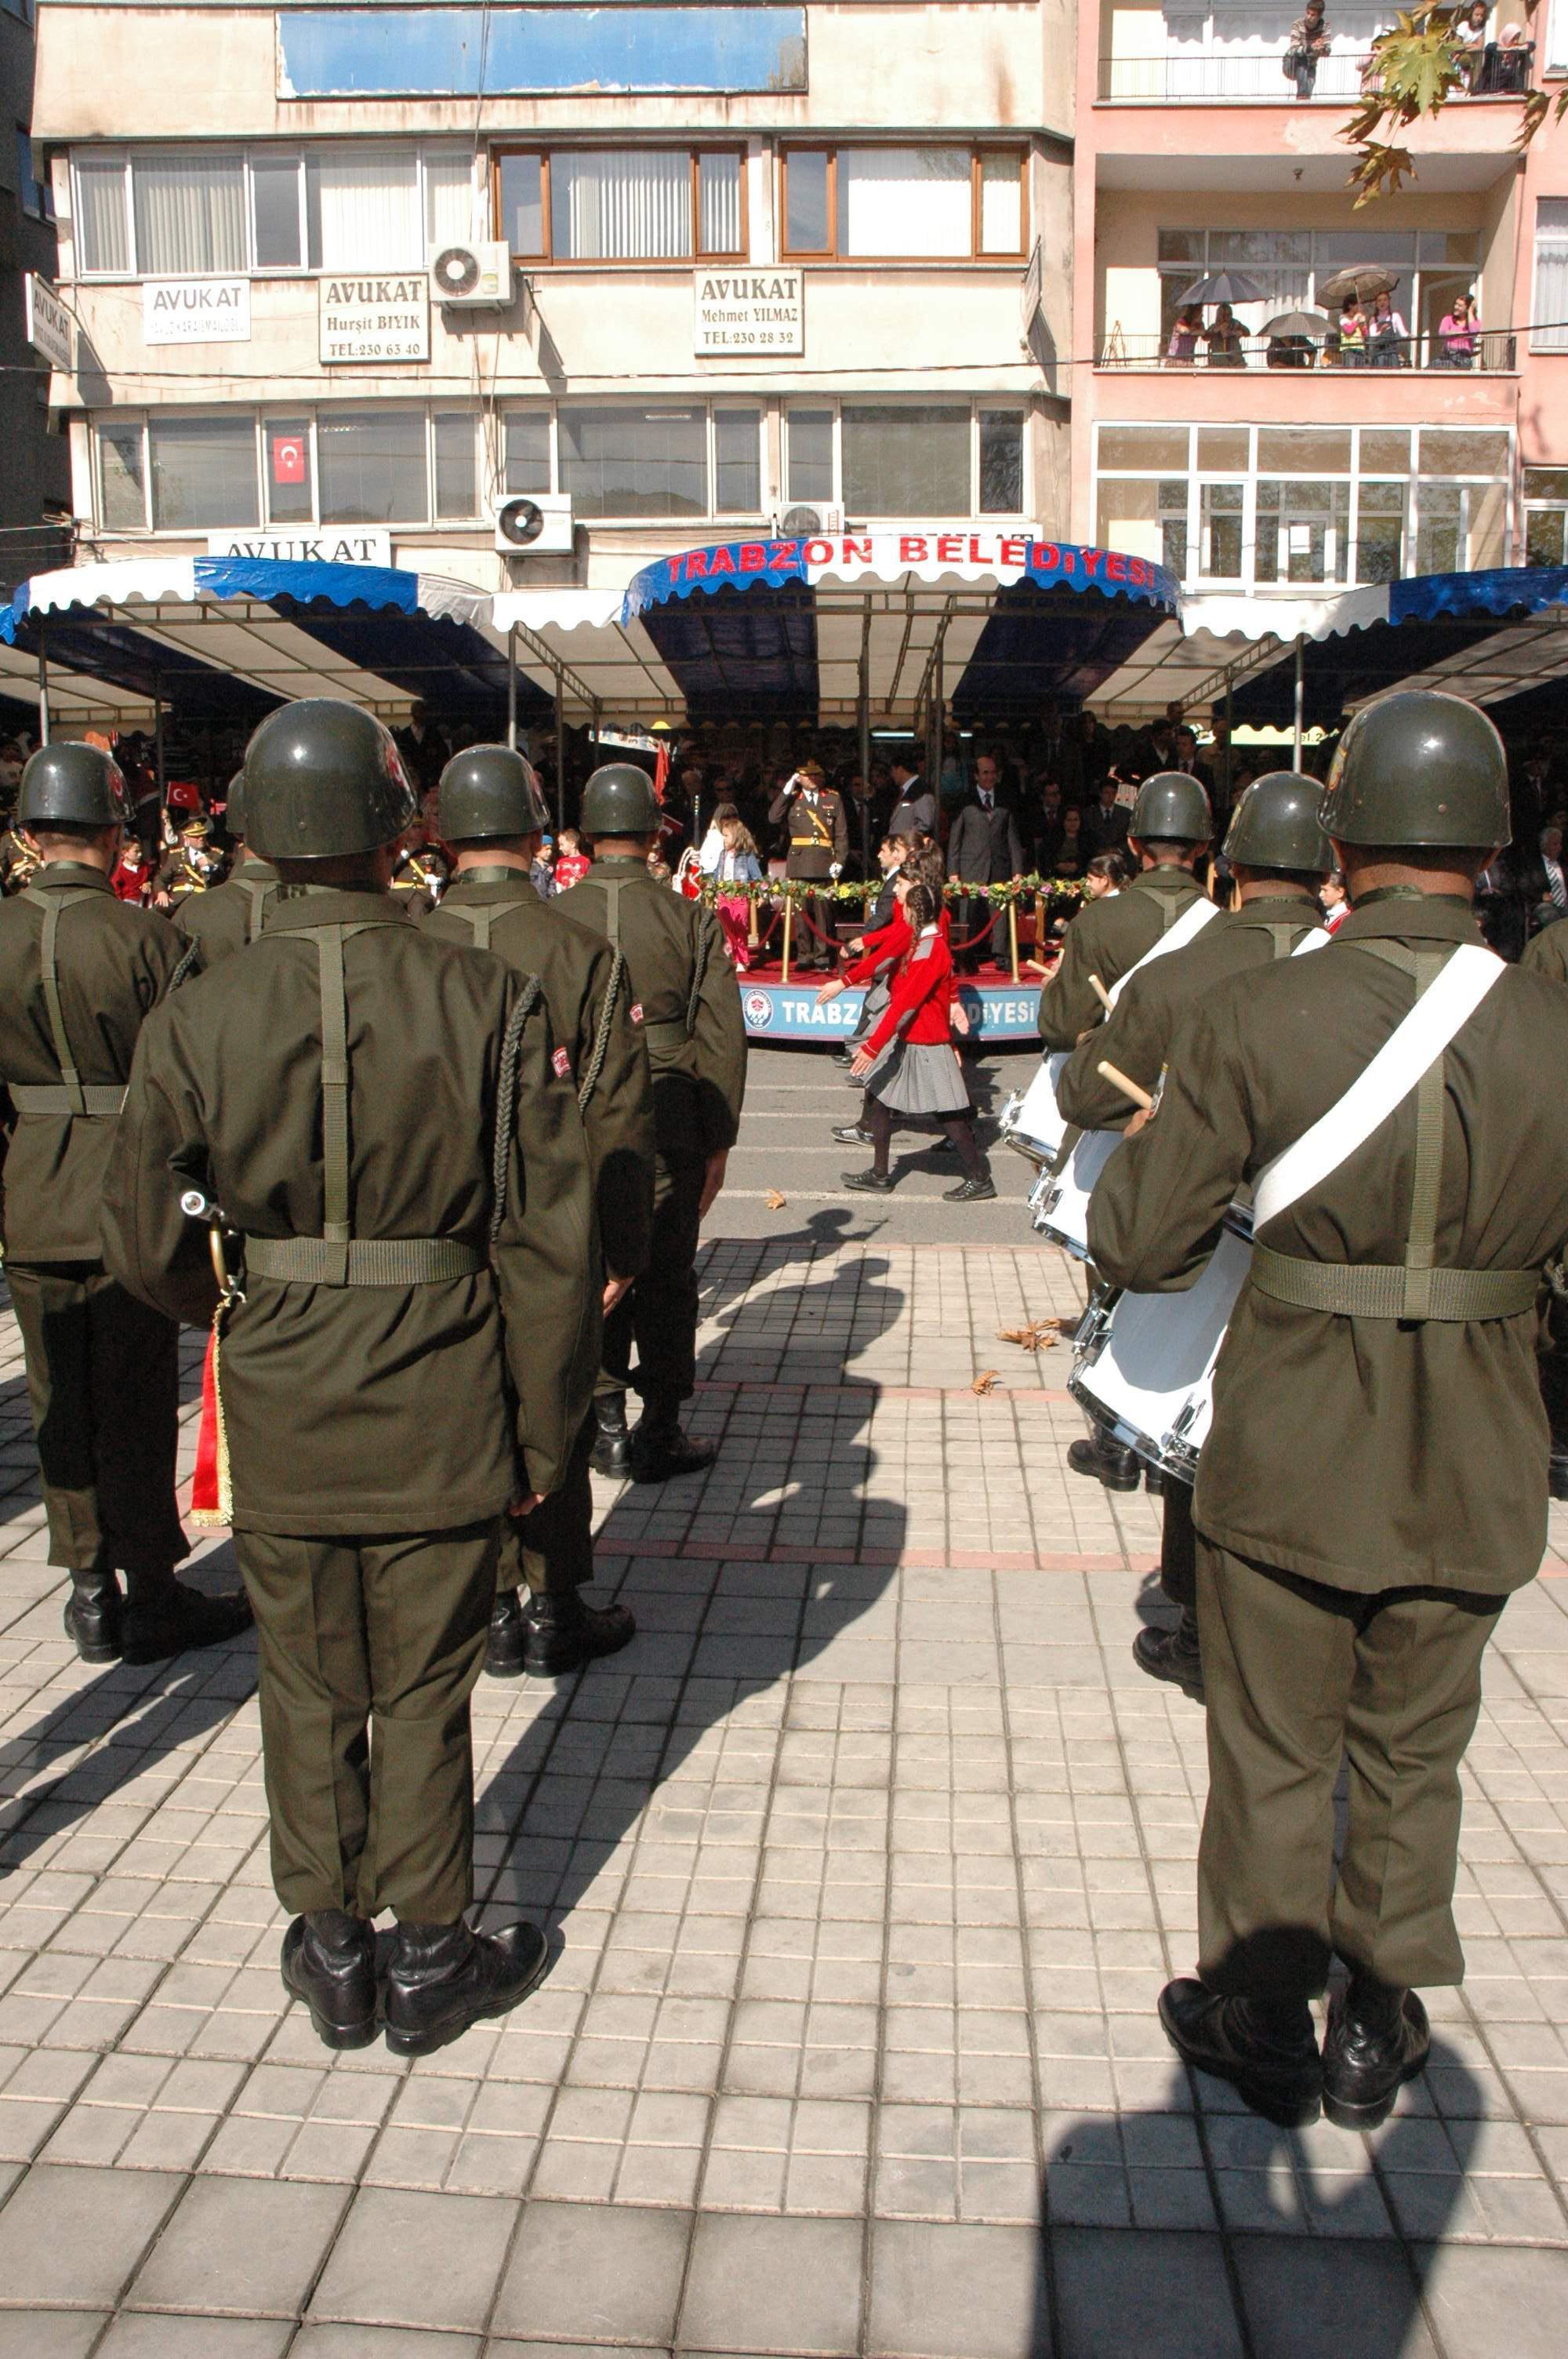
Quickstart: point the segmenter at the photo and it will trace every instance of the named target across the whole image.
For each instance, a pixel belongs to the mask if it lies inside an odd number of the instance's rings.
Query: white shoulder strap
[[[1297,942],[1289,954],[1292,958],[1307,954],[1326,948],[1333,938],[1325,927],[1309,929]]]
[[[1461,945],[1343,1097],[1262,1170],[1254,1187],[1254,1234],[1331,1175],[1390,1117],[1442,1055],[1503,973],[1505,963],[1484,947]]]
[[[1216,905],[1205,896],[1199,896],[1182,914],[1143,956],[1119,979],[1110,990],[1109,997],[1113,1007],[1128,981],[1152,962],[1189,944],[1219,912]]]

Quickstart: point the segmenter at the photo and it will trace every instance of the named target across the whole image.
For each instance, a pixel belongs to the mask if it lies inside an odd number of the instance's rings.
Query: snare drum
[[[1213,1375],[1220,1346],[1251,1259],[1250,1209],[1232,1204],[1209,1264],[1190,1291],[1167,1294],[1138,1294],[1108,1288],[1093,1304],[1079,1333],[1069,1387],[1072,1397],[1120,1443],[1187,1484],[1195,1481],[1198,1455],[1211,1423]]]
[[[1047,1053],[1027,1091],[1013,1094],[1001,1115],[1000,1135],[1003,1142],[1034,1163],[1044,1166],[1053,1163],[1060,1150],[1067,1126],[1056,1105],[1055,1084],[1068,1060],[1067,1052]]]
[[[1029,1199],[1033,1227],[1081,1261],[1090,1259],[1087,1223],[1088,1205],[1095,1183],[1123,1136],[1122,1132],[1096,1130],[1079,1133],[1060,1171],[1044,1171]]]

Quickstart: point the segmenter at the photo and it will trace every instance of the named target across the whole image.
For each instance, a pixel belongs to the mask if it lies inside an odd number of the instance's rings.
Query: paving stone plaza
[[[1022,1165],[997,1156],[1004,1201],[973,1210],[940,1202],[953,1169],[912,1138],[896,1195],[851,1208],[832,1182],[856,1152],[822,1145],[849,1102],[819,1066],[781,1051],[755,1058],[745,1131],[706,1250],[697,1428],[723,1444],[707,1478],[622,1491],[600,1484],[601,1581],[637,1612],[633,1647],[573,1680],[482,1683],[475,1699],[482,1916],[547,1912],[560,1947],[548,1980],[510,2017],[411,2065],[376,2046],[332,2057],[279,1984],[251,1643],[146,1670],[82,1667],[61,1636],[12,1316],[0,1319],[0,2359],[559,2359],[817,2354],[833,2359],[1557,2359],[1568,2342],[1568,1513],[1560,1508],[1543,1579],[1503,1614],[1468,1767],[1458,1913],[1470,1968],[1464,1991],[1433,1993],[1433,2065],[1377,2136],[1274,2130],[1174,2061],[1153,2014],[1159,1986],[1195,1960],[1194,1861],[1206,1775],[1202,1707],[1140,1675],[1129,1649],[1141,1621],[1168,1616],[1154,1582],[1159,1503],[1069,1476],[1066,1353],[1001,1343],[997,1331],[1080,1305],[1077,1270],[1029,1236]],[[204,1542],[195,1577],[233,1578],[226,1542]]]

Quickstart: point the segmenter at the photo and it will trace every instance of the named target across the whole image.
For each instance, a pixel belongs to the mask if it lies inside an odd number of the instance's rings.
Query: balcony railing
[[[1344,353],[1336,331],[1321,337],[1267,338],[1244,332],[1234,347],[1216,353],[1202,345],[1190,360],[1172,357],[1169,338],[1127,335],[1115,329],[1100,340],[1096,364],[1105,369],[1161,370],[1174,375],[1247,369],[1394,372],[1400,370],[1508,374],[1516,369],[1516,336],[1512,330],[1477,330],[1465,341],[1445,340],[1436,333],[1387,341],[1369,352]]]
[[[1157,57],[1101,59],[1099,93],[1102,102],[1188,103],[1333,103],[1343,105],[1357,101],[1376,57],[1371,51],[1334,49],[1299,73],[1284,70],[1285,42],[1275,52],[1224,49],[1170,53]],[[1522,96],[1532,82],[1534,44],[1506,47],[1488,43],[1475,60],[1469,87],[1454,92],[1457,99]]]

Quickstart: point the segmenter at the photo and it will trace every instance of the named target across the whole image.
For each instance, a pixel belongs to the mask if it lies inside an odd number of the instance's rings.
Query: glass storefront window
[[[151,418],[148,429],[154,529],[211,528],[255,526],[258,521],[254,416],[242,414],[207,418]]]
[[[715,510],[720,514],[756,514],[761,507],[761,412],[755,409],[723,409],[715,411]]]
[[[1325,585],[1342,583],[1346,578],[1350,486],[1346,483],[1266,478],[1258,483],[1254,580],[1260,583]]]
[[[1242,577],[1245,484],[1205,484],[1200,486],[1200,532],[1198,565],[1204,578],[1213,581],[1239,581]]]
[[[1362,583],[1372,584],[1393,582],[1400,576],[1408,500],[1407,485],[1402,482],[1364,482],[1359,484],[1356,580]]]
[[[345,412],[323,411],[318,415],[318,435],[321,517],[326,522],[377,525],[424,520],[429,516],[425,416],[421,410]]]
[[[547,411],[508,412],[504,421],[503,462],[504,492],[510,496],[551,491],[550,422]]]
[[[1461,569],[1464,497],[1460,485],[1423,483],[1421,490],[1417,539],[1416,571],[1420,573],[1453,572]]]
[[[979,415],[979,475],[978,512],[982,515],[1019,515],[1023,508],[1022,416],[1016,410],[981,411]]]
[[[571,495],[577,514],[585,519],[616,516],[684,516],[708,514],[707,418],[700,405],[677,408],[561,408],[558,419],[562,490]]]
[[[831,503],[834,495],[833,411],[790,408],[787,414],[787,499],[793,503]]]
[[[121,422],[100,428],[98,435],[103,522],[111,529],[142,531],[146,529],[144,430],[140,423]]]
[[[274,526],[309,524],[314,516],[310,427],[308,418],[269,419],[263,424],[267,519]]]
[[[1152,471],[1162,469],[1185,469],[1189,462],[1189,438],[1186,427],[1103,426],[1099,429],[1098,459],[1100,467],[1109,473],[1121,470]],[[1244,447],[1241,465],[1247,464]],[[1245,431],[1240,438],[1245,447]]]
[[[843,498],[846,508],[856,516],[958,516],[971,514],[970,458],[970,413],[968,406],[902,407],[845,403],[841,412]]]
[[[439,518],[460,520],[475,517],[479,512],[475,417],[470,411],[437,414],[432,420],[436,495],[435,514]]]

